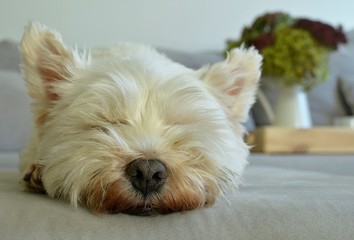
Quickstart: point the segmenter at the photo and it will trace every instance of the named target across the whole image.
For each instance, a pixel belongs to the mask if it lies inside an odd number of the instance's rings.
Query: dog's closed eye
[[[106,118],[105,117],[102,125],[95,125],[91,126],[91,130],[92,129],[98,130],[102,132],[107,133],[109,132],[108,128],[111,126],[124,125],[130,125],[129,121],[125,120],[109,120]]]
[[[108,133],[109,131],[107,127],[108,126],[104,126],[94,125],[95,126],[91,126],[92,131],[93,130],[97,130],[104,133]]]
[[[116,118],[104,116],[105,115],[102,115],[98,117],[106,124],[111,125],[130,125],[129,121],[123,118],[116,119]]]
[[[129,121],[125,120],[117,120],[119,121],[114,121],[110,123],[113,124],[117,124],[126,125],[130,125]]]

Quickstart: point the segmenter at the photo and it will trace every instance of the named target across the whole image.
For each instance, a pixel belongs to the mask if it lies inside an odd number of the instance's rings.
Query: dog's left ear
[[[214,95],[224,106],[230,118],[242,122],[247,121],[248,113],[255,100],[255,95],[257,90],[261,72],[262,57],[254,47],[247,49],[242,47],[231,50],[228,55],[225,61],[217,63],[209,67],[204,67],[197,71],[202,80],[207,84]]]
[[[32,98],[33,105],[32,111],[34,112],[38,119],[42,119],[48,111],[48,109],[54,105],[55,101],[59,99],[61,94],[71,85],[72,75],[83,65],[83,61],[78,52],[66,47],[62,41],[61,37],[58,33],[39,23],[34,22],[28,25],[25,30],[20,46],[20,50],[22,55],[22,69],[24,77],[27,83],[28,92]]]
[[[28,85],[29,91],[32,97],[37,98],[39,97],[50,101],[58,97],[52,85],[69,79],[77,67],[79,61],[80,61],[76,53],[72,50],[66,47],[62,41],[60,34],[39,23],[34,22],[28,25],[26,28],[21,42],[20,49],[22,56],[22,68]]]

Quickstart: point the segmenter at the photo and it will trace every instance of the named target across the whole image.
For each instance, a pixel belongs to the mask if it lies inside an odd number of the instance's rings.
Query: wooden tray
[[[354,131],[353,129],[337,127],[317,127],[309,129],[298,129],[282,127],[268,126],[264,127],[258,128],[252,132],[250,132],[246,138],[247,143],[254,147],[250,150],[253,152],[272,153],[341,153],[354,153]]]

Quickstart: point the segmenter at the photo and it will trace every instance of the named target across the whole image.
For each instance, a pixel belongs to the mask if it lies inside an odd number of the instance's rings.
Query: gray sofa
[[[221,198],[213,207],[182,213],[151,217],[138,217],[121,214],[97,216],[80,207],[76,209],[65,202],[49,199],[46,195],[26,193],[19,187],[17,170],[18,153],[28,136],[31,120],[28,106],[29,102],[18,68],[19,59],[17,44],[9,41],[2,41],[0,47],[0,239],[164,239],[321,239],[354,239],[354,155],[275,155],[251,154],[243,181],[243,185],[239,191]],[[309,94],[315,125],[329,125],[335,116],[345,115],[345,110],[338,99],[335,82],[339,74],[346,79],[345,93],[349,103],[354,109],[354,85],[350,75],[354,68],[353,64],[354,52],[352,45],[334,54],[331,59],[333,69],[330,80]],[[172,58],[194,68],[223,59],[222,55],[213,53],[190,54],[163,50]],[[256,107],[252,111],[253,117],[247,124],[248,129],[252,129],[255,125],[267,124]],[[267,92],[271,98],[271,92]]]

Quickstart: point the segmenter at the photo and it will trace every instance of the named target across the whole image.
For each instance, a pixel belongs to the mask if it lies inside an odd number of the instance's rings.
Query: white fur
[[[200,207],[213,192],[222,192],[236,187],[247,163],[248,147],[243,140],[244,128],[240,123],[244,121],[253,102],[260,74],[261,56],[253,49],[237,49],[231,52],[226,61],[195,71],[170,60],[153,49],[144,45],[121,43],[113,47],[96,50],[86,54],[67,48],[62,42],[59,34],[39,24],[31,24],[26,30],[22,41],[23,67],[24,76],[28,84],[29,92],[33,99],[34,126],[32,136],[22,153],[21,162],[21,171],[25,173],[32,163],[43,165],[42,179],[45,190],[50,197],[67,199],[75,205],[84,202],[83,195],[91,192],[88,186],[97,175],[101,178],[102,197],[106,194],[107,186],[116,181],[123,182],[123,189],[132,201],[141,201],[124,175],[124,167],[135,158],[159,158],[171,172],[166,188],[156,199],[170,197],[170,189],[176,189],[176,196],[183,189],[200,193]],[[209,191],[209,185],[217,186],[218,191]],[[55,76],[55,81],[45,82],[48,77]],[[45,64],[46,69],[37,70]],[[50,84],[50,89],[46,88],[44,84]],[[51,73],[46,75],[48,69]]]

